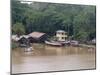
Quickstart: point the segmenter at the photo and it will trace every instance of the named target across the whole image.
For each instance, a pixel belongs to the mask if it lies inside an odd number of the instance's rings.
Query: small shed
[[[47,40],[47,34],[46,33],[38,32],[33,32],[28,35],[31,37],[28,38],[32,44],[34,42],[40,42],[38,43],[43,42],[46,40]]]
[[[30,37],[26,35],[19,36],[19,37],[16,35],[12,35],[12,41],[13,41],[19,44],[19,46],[25,46],[23,47],[28,46],[30,46],[30,42],[28,38]]]
[[[19,37],[21,38],[17,41],[21,44],[29,45],[28,44],[30,43],[28,39],[30,37],[26,35],[23,35]]]
[[[67,32],[66,32],[63,30],[58,30],[57,32],[56,30],[56,35],[57,41],[66,41],[67,37]]]

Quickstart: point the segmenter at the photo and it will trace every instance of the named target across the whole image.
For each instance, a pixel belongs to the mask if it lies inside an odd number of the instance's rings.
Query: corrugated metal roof
[[[34,38],[39,38],[44,35],[45,35],[45,33],[39,32],[33,32],[28,35]]]
[[[29,38],[31,36],[27,35],[24,35],[20,36],[20,38],[24,37],[25,38]]]
[[[12,35],[12,40],[18,41],[20,38],[16,35]]]
[[[58,30],[55,32],[66,32],[63,30]]]
[[[24,37],[25,38],[29,38],[31,36],[27,35],[22,35],[19,37],[16,35],[12,35],[12,40],[18,41],[19,40]]]

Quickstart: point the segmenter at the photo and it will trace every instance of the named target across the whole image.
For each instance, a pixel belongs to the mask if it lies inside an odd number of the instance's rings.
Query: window
[[[65,37],[62,37],[62,39],[65,39]]]
[[[61,34],[64,35],[64,33]]]
[[[67,37],[64,38],[67,39]]]
[[[67,35],[67,33],[64,34]]]

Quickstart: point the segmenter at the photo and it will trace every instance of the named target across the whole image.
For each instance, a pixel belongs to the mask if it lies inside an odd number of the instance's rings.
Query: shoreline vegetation
[[[83,44],[79,44],[76,46],[69,45],[69,46],[68,45],[64,46],[60,46],[60,47],[79,47],[84,48],[95,49],[96,47],[96,45]],[[24,47],[20,47],[18,43],[12,43],[12,50],[18,48],[22,48]],[[31,47],[33,44],[40,44],[49,46],[51,45],[48,45],[44,43],[33,43],[32,45],[31,43]],[[50,46],[52,47],[56,47],[57,46]]]

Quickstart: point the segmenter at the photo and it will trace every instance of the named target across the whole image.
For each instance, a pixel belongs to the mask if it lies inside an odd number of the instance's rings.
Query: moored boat
[[[44,42],[48,45],[55,46],[62,46],[62,44],[58,42],[54,41],[46,41]]]
[[[59,43],[61,43],[63,45],[70,45],[70,41],[59,41]]]
[[[79,42],[74,40],[71,40],[70,43],[71,46],[79,46]]]
[[[33,47],[27,47],[23,50],[26,52],[28,52],[33,51]]]

